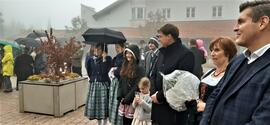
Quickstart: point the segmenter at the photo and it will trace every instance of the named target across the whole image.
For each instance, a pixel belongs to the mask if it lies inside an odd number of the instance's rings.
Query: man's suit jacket
[[[210,125],[212,120],[216,120],[219,125],[270,125],[270,48],[264,54],[255,61],[253,66],[251,72],[247,73],[243,79],[237,84],[229,94],[220,98],[222,93],[224,93],[224,89],[226,85],[228,85],[233,76],[238,74],[235,73],[239,68],[241,64],[245,59],[243,54],[236,58],[229,64],[226,72],[224,76],[218,85],[216,90],[211,94],[207,102],[204,114],[202,119],[200,125]],[[223,121],[217,121],[217,119],[211,118],[213,114],[215,107],[217,103],[217,100],[224,101],[224,112],[217,112],[218,114],[222,113],[224,117]]]

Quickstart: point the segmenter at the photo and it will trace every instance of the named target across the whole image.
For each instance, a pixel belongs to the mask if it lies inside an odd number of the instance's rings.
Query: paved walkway
[[[95,120],[91,121],[84,117],[83,112],[84,114],[84,107],[82,107],[76,110],[77,111],[70,112],[63,116],[64,117],[56,118],[54,117],[49,115],[45,115],[30,113],[19,113],[19,100],[18,91],[14,90],[10,93],[3,93],[1,89],[0,92],[0,125],[95,125],[98,123]],[[14,89],[16,87],[15,82],[15,78],[12,78],[13,86]]]

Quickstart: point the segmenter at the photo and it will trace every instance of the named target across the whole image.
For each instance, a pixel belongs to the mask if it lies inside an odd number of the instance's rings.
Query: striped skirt
[[[87,118],[91,120],[96,119],[106,119],[108,116],[108,106],[109,98],[108,100],[109,87],[109,83],[107,82],[91,82],[89,88],[89,90],[86,102],[85,109],[85,115]]]
[[[118,88],[119,86],[119,82],[117,78],[113,78],[110,85],[109,98],[109,121],[110,121],[112,125],[120,125],[124,124],[122,122],[122,117],[118,115],[118,108],[120,103],[117,99]]]

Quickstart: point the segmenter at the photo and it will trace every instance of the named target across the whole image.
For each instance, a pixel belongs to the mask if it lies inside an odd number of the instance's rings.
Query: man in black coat
[[[18,90],[19,89],[18,84],[19,81],[22,81],[27,80],[28,77],[33,74],[33,65],[34,61],[32,57],[28,54],[29,50],[29,48],[25,48],[23,54],[20,55],[16,57],[14,64],[14,71],[17,76],[16,90]]]
[[[191,39],[189,43],[189,46],[191,51],[194,55],[194,69],[193,71],[194,75],[198,77],[199,80],[203,74],[203,71],[202,64],[206,63],[206,59],[204,58],[203,51],[199,50],[197,47],[196,41],[195,39]]]
[[[163,82],[162,77],[159,72],[166,74],[172,73],[174,71],[178,69],[179,70],[183,70],[188,71],[192,73],[194,65],[194,56],[192,52],[187,48],[183,45],[180,38],[178,38],[179,34],[179,31],[177,27],[171,24],[166,24],[158,31],[159,33],[159,38],[162,45],[163,46],[159,49],[160,51],[157,61],[153,70],[153,75],[151,78],[152,85],[151,87],[151,91],[153,95],[151,97],[153,102],[152,109],[152,121],[154,125],[186,125],[187,123],[188,115],[187,111],[185,111],[179,112],[171,108],[167,102],[163,92]]]

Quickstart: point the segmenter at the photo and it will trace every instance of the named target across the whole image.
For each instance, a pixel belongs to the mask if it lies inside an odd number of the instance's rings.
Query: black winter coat
[[[166,101],[166,98],[164,97],[163,90],[163,83],[162,76],[158,73],[161,72],[167,74],[172,73],[173,71],[178,69],[188,71],[192,73],[193,72],[194,62],[194,56],[192,52],[182,44],[180,37],[176,42],[172,44],[165,48],[164,47],[160,48],[160,52],[157,61],[153,70],[153,75],[151,78],[152,85],[151,86],[151,93],[153,94],[157,92],[157,99],[160,104],[157,104],[153,103],[152,108],[152,120],[154,123],[158,123],[158,125],[186,125],[187,123],[187,112],[185,111],[181,112],[177,112],[177,111],[172,109]]]
[[[141,67],[137,67],[136,72],[136,77],[134,78],[128,78],[127,76],[123,77],[120,78],[119,86],[118,97],[117,97],[120,102],[122,98],[122,104],[125,104],[130,105],[132,103],[135,96],[135,91],[136,91],[140,90],[138,88],[138,84],[141,78],[145,76],[145,72],[143,68]]]
[[[124,58],[124,57],[123,53],[120,53],[116,55],[113,59],[113,67],[114,67],[118,68],[114,71],[114,76],[119,79],[120,79],[120,74],[121,68]]]
[[[190,49],[194,55],[194,67],[193,71],[194,75],[198,77],[200,80],[201,78],[202,74],[203,76],[203,72],[202,63],[203,65],[206,61],[206,59],[205,59],[203,54],[202,51],[195,47],[194,47],[190,48]]]
[[[26,54],[22,54],[22,55],[17,56],[14,63],[14,71],[17,76],[18,81],[22,81],[26,80],[29,76],[33,74],[33,67],[34,61],[32,57],[30,55]]]

